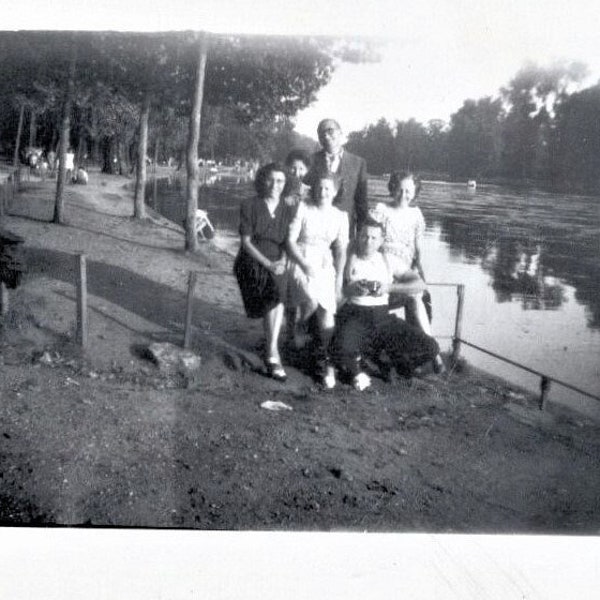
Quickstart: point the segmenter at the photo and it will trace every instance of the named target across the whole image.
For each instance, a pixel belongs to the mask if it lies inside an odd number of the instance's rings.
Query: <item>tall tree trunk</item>
[[[146,92],[143,99],[140,117],[138,143],[136,179],[134,198],[134,217],[138,219],[142,219],[146,217],[145,210],[144,195],[147,176],[146,162],[148,142],[148,124],[150,109],[150,94]]]
[[[117,156],[118,174],[122,176],[123,175],[129,172],[129,161],[127,147],[126,142],[121,138],[123,137],[121,133],[117,133]]]
[[[52,134],[52,139],[50,149],[56,152],[57,152],[58,142],[59,136],[58,129],[54,124]]]
[[[69,68],[66,94],[64,99],[58,155],[59,164],[53,222],[61,225],[64,221],[64,202],[63,195],[65,182],[66,166],[66,156],[69,144],[70,128],[70,115],[74,94],[76,55],[76,47],[75,42],[73,39]]]
[[[198,146],[200,137],[201,117],[201,110],[203,101],[204,85],[208,48],[208,41],[207,34],[202,32],[198,45],[198,59],[192,109],[189,121],[188,143],[186,160],[187,172],[187,188],[186,192],[187,208],[185,249],[189,251],[195,251],[199,248],[195,229],[195,223],[198,200],[199,177],[198,156]]]
[[[19,156],[20,144],[23,126],[25,106],[22,102],[20,109],[18,125],[17,134],[13,159],[13,167],[19,167]]]
[[[112,174],[114,173],[114,167],[113,158],[115,155],[114,149],[115,141],[115,137],[103,137],[100,143],[101,158],[102,164],[101,173]]]
[[[32,106],[30,116],[29,139],[29,147],[36,147],[37,131],[37,115],[36,110]]]
[[[153,172],[156,173],[156,168],[158,164],[159,151],[160,141],[160,136],[157,134],[154,147],[153,166]]]
[[[90,134],[91,138],[91,163],[97,166],[100,162],[100,141],[98,133],[98,121],[97,112],[92,105],[90,108],[90,118],[91,130]]]
[[[78,136],[77,141],[77,146],[75,154],[75,168],[82,166],[86,167],[87,150],[86,135],[85,129],[82,124],[79,128]]]

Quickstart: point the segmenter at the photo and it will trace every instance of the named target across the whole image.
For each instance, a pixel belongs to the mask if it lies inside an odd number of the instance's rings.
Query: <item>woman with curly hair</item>
[[[432,332],[429,307],[424,301],[424,294],[428,295],[425,282],[425,277],[421,262],[421,243],[425,228],[425,220],[419,207],[413,204],[421,190],[421,180],[415,173],[394,171],[390,176],[388,187],[392,200],[390,204],[378,203],[371,216],[382,223],[384,231],[383,253],[395,283],[410,284],[411,293],[390,298],[390,304],[405,304],[408,320],[414,320],[424,333],[431,336]],[[443,362],[439,353],[434,360],[434,368],[438,373],[444,370]]]
[[[277,381],[286,381],[287,375],[282,365],[279,349],[279,337],[283,322],[287,279],[285,246],[288,229],[296,209],[283,202],[282,195],[286,180],[285,166],[275,163],[270,163],[260,168],[257,172],[254,184],[258,196],[246,200],[242,203],[240,213],[240,227],[241,247],[234,264],[234,270],[240,289],[246,313],[249,318],[262,318],[266,341],[264,361],[268,374]]]

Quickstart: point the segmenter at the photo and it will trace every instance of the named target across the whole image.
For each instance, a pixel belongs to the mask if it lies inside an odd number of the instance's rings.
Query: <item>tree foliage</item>
[[[546,184],[580,190],[600,190],[600,84],[579,92],[574,91],[588,73],[584,64],[574,63],[556,63],[544,68],[529,62],[500,90],[497,96],[465,100],[460,108],[452,115],[449,124],[436,119],[425,125],[412,120],[396,123],[395,128],[384,119],[357,132],[350,133],[347,148],[367,159],[369,171],[374,174],[386,173],[393,169],[411,169],[459,180],[475,178],[513,180]]]
[[[448,164],[450,172],[453,176],[470,179],[481,177],[488,177],[498,172],[501,158],[501,124],[503,117],[502,103],[499,99],[494,100],[488,97],[477,101],[467,100],[459,110],[452,115],[448,135]]]
[[[56,149],[59,138],[63,164],[67,146],[77,147],[76,160],[79,165],[88,158],[101,159],[103,171],[124,173],[136,170],[134,215],[144,217],[143,193],[145,184],[149,132],[157,137],[153,146],[158,157],[159,137],[163,139],[164,149],[176,149],[181,158],[186,138],[181,116],[195,114],[196,128],[200,128],[200,110],[196,86],[198,34],[192,31],[145,34],[110,32],[0,32],[0,106],[7,107],[12,117],[2,119],[2,146],[17,145],[16,130],[21,134],[25,111],[29,113],[30,143],[42,145],[47,151]],[[258,36],[225,36],[202,34],[210,49],[200,97],[206,113],[215,117],[204,137],[194,136],[193,155],[201,143],[214,155],[216,144],[225,145],[230,153],[230,143],[223,144],[223,132],[230,139],[236,133],[237,153],[250,153],[252,158],[265,156],[275,133],[284,130],[292,116],[315,100],[317,91],[330,80],[335,56],[343,55],[344,46],[323,38],[293,38]],[[359,45],[348,52],[346,60],[359,60],[361,53]],[[62,187],[60,181],[57,187],[57,205]],[[227,127],[223,127],[223,114],[227,119]],[[77,55],[76,65],[70,58]]]
[[[592,87],[570,96],[563,101],[557,111],[555,128],[552,143],[552,174],[558,180],[568,182],[570,186],[578,190],[600,190],[600,83]]]
[[[152,124],[189,114],[192,96],[196,32],[177,32],[144,34],[113,32],[0,32],[0,66],[3,76],[0,86],[0,100],[3,106],[9,101],[11,115],[3,120],[2,136],[6,141],[14,137],[15,119],[20,106],[17,97],[45,118],[52,112],[52,117],[40,132],[39,143],[45,147],[56,144],[62,94],[65,88],[70,42],[75,39],[78,53],[73,114],[72,143],[83,133],[86,145],[105,145],[119,133],[122,140],[132,139],[132,132],[116,131],[130,125],[126,116],[119,123],[114,110],[119,104],[127,115],[135,112],[130,106],[141,106],[145,96],[151,96],[151,131],[156,131]],[[345,46],[323,38],[292,38],[269,36],[228,36],[211,35],[205,87],[205,106],[225,109],[239,125],[257,127],[288,119],[315,100],[317,91],[329,81],[334,68],[334,58],[339,55],[345,60],[361,60],[360,46],[343,53]]]

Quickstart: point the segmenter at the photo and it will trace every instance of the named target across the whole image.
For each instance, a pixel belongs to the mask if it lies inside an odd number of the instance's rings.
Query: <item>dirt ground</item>
[[[92,172],[89,186],[66,186],[66,225],[51,224],[55,180],[26,182],[0,226],[24,237],[28,271],[21,286],[10,294],[10,311],[2,321],[0,348],[0,523],[7,525],[71,525],[213,529],[559,533],[598,534],[600,530],[600,425],[550,405],[544,413],[537,409],[537,400],[501,381],[462,364],[443,377],[428,373],[412,380],[376,381],[372,389],[360,394],[342,383],[333,391],[324,391],[300,368],[289,367],[289,382],[280,384],[259,373],[256,349],[261,337],[260,323],[246,320],[231,269],[233,259],[214,242],[204,244],[196,256],[183,251],[183,230],[151,212],[145,222],[132,220],[131,179]],[[165,372],[147,358],[145,350],[152,342],[182,343],[188,271],[200,273],[194,304],[193,349],[203,360],[198,372]],[[88,350],[81,352],[75,342],[75,254],[87,254],[90,334]],[[290,409],[275,411],[260,407],[267,400],[284,402]]]

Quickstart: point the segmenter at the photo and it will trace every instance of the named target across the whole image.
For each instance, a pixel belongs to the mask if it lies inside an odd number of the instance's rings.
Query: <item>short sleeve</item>
[[[417,239],[422,237],[425,231],[426,226],[425,222],[424,217],[421,210],[417,206],[416,210],[415,229],[415,236]]]
[[[386,205],[380,201],[374,208],[370,208],[368,212],[369,216],[376,221],[383,224],[386,218]]]
[[[254,233],[253,212],[253,200],[246,200],[241,204],[240,211],[240,221],[239,230],[240,236],[250,236]]]
[[[300,202],[295,210],[295,214],[290,223],[288,233],[288,237],[293,241],[297,241],[301,231],[303,220],[305,219],[306,211],[306,206],[304,202]]]

